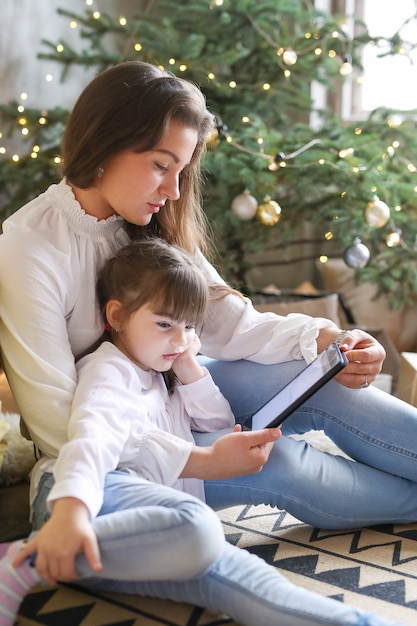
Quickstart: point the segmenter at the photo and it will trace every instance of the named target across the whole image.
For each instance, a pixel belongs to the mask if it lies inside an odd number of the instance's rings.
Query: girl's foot
[[[14,622],[22,600],[31,588],[40,582],[40,578],[30,559],[26,559],[22,565],[16,569],[12,564],[18,553],[25,543],[23,539],[10,544],[6,554],[0,561],[0,626],[12,626]]]

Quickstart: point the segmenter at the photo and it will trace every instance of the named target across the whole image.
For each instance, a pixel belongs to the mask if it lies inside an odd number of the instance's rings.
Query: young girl
[[[103,332],[95,295],[96,278],[105,261],[133,239],[159,236],[191,253],[210,283],[225,285],[205,255],[210,247],[200,196],[200,163],[214,123],[201,91],[194,85],[146,63],[126,61],[97,75],[80,95],[69,118],[63,142],[63,179],[4,221],[0,244],[0,339],[4,367],[28,434],[37,448],[39,459],[30,477],[33,527],[39,530],[47,517],[45,502],[54,483],[50,468],[68,437],[68,426],[77,379],[75,361]],[[210,301],[200,337],[202,354],[213,379],[229,402],[236,420],[241,423],[338,336],[350,362],[343,371],[287,419],[262,471],[223,479],[213,474],[205,477],[205,497],[212,509],[242,504],[265,504],[284,509],[302,521],[318,527],[347,528],[384,523],[410,523],[417,520],[417,409],[370,386],[383,365],[384,350],[375,339],[359,328],[344,334],[329,320],[293,314],[286,317],[257,312],[250,302],[232,293]],[[229,553],[221,576],[191,581],[196,572],[188,549],[189,524],[197,534],[203,512],[181,492],[162,485],[137,485],[126,471],[106,474],[101,513],[106,513],[106,531],[128,546],[135,534],[135,563],[146,563],[151,569],[137,574],[135,580],[153,580],[151,588],[132,585],[133,592],[203,603],[200,583],[220,578],[242,582],[246,599],[249,571]],[[323,429],[354,461],[322,453],[285,435]],[[358,623],[357,613],[337,620],[325,599],[322,605],[316,603],[307,623]],[[253,447],[245,432],[236,432],[241,461],[251,471]],[[126,567],[123,563],[111,570],[114,580],[102,582],[107,590],[126,591],[130,583],[121,580]],[[300,601],[294,611],[280,594],[285,620],[298,626],[300,607],[310,606]],[[194,433],[197,446],[210,446],[220,435],[216,433]],[[226,582],[223,595],[217,587],[213,595],[225,605],[231,595]],[[252,619],[258,625],[269,603],[261,602],[263,610]],[[193,446],[189,461],[200,457]],[[124,523],[129,512],[136,522]],[[213,568],[217,558],[211,553],[209,560]],[[277,623],[276,613],[268,622]]]
[[[260,470],[266,461],[273,442],[281,437],[279,429],[241,433],[227,402],[196,358],[200,345],[196,330],[201,329],[209,299],[219,299],[230,291],[220,286],[209,288],[205,276],[184,251],[155,238],[129,245],[104,265],[98,284],[98,294],[106,330],[94,351],[81,359],[77,366],[79,381],[74,397],[69,428],[69,441],[62,447],[53,471],[55,482],[47,499],[53,515],[27,544],[15,543],[0,566],[0,625],[12,624],[20,599],[31,586],[42,580],[52,584],[58,579],[81,578],[80,584],[93,584],[87,577],[118,577],[130,582],[127,591],[152,594],[152,584],[137,582],[143,580],[153,581],[153,556],[141,565],[134,545],[138,540],[137,527],[129,510],[132,540],[116,543],[106,528],[104,487],[107,473],[124,474],[132,478],[132,484],[155,490],[155,483],[169,486],[204,499],[204,478],[222,477]],[[313,624],[323,610],[329,617],[326,623],[387,625],[393,623],[327,599],[321,598],[289,583],[258,558],[225,543],[218,519],[202,506],[200,510],[192,497],[183,501],[197,509],[202,525],[197,533],[189,523],[187,550],[175,573],[176,581],[188,575],[189,600],[221,612],[227,612],[242,624],[255,625]],[[210,446],[201,449],[194,445],[192,431],[219,431],[223,435]],[[243,438],[251,441],[253,465],[242,464],[239,441]],[[166,573],[166,596],[175,584]],[[36,570],[25,559],[36,552]],[[183,569],[189,558],[194,562],[194,574],[190,578],[189,564]],[[242,568],[240,576],[233,576],[229,567]],[[16,570],[9,564],[13,557]],[[213,593],[221,585],[221,593]],[[171,505],[166,514],[172,515]]]

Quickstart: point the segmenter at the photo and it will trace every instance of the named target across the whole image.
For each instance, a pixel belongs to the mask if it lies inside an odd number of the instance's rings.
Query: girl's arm
[[[25,545],[16,558],[14,565],[18,566],[29,556],[36,553],[36,570],[48,585],[54,585],[57,581],[70,582],[79,578],[75,569],[75,558],[77,554],[84,553],[92,571],[99,572],[102,568],[99,549],[96,535],[91,525],[87,508],[81,501],[75,498],[63,498],[56,501],[50,518],[32,540]]]
[[[281,437],[281,430],[277,428],[271,428],[255,431],[241,431],[241,425],[235,425],[234,431],[219,438],[211,445],[206,447],[194,446],[181,475],[182,478],[197,478],[205,480],[214,480],[260,472],[267,460],[275,442]]]
[[[198,336],[194,335],[193,344],[174,361],[173,369],[177,377],[182,384],[176,387],[175,391],[179,396],[186,412],[191,420],[191,429],[202,432],[213,432],[227,427],[232,428],[236,422],[228,402],[212,379],[207,369],[199,364],[196,358],[201,346]]]

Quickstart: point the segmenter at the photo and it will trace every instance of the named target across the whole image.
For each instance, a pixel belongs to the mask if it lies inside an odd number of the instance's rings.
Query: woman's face
[[[152,150],[140,153],[129,151],[123,152],[110,159],[104,166],[102,176],[97,179],[88,207],[81,201],[84,210],[102,220],[116,214],[133,224],[141,226],[147,225],[155,214],[162,210],[167,199],[176,200],[180,197],[179,184],[181,172],[190,162],[198,140],[197,131],[172,120],[160,143]]]

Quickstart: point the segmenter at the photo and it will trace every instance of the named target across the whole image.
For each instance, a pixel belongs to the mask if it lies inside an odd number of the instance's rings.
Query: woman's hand
[[[36,570],[45,582],[49,585],[54,585],[57,581],[70,582],[77,579],[78,575],[75,569],[75,558],[77,554],[84,553],[93,572],[99,572],[102,568],[98,545],[95,533],[91,524],[86,506],[79,500],[75,498],[63,498],[55,501],[52,515],[35,537],[24,546],[14,561],[13,565],[18,566],[29,556],[36,553]]]
[[[340,345],[340,347],[344,352],[349,362],[347,366],[335,377],[338,382],[350,388],[356,389],[366,387],[373,382],[381,370],[386,354],[382,345],[373,337],[364,331],[358,329],[354,329],[347,334]]]
[[[280,428],[267,428],[262,430],[248,431],[242,431],[240,425],[235,425],[232,432],[217,439],[212,445],[205,447],[195,446],[181,475],[182,478],[190,477],[204,479],[210,479],[225,478],[256,473],[260,472],[267,461],[274,444],[281,436]]]

